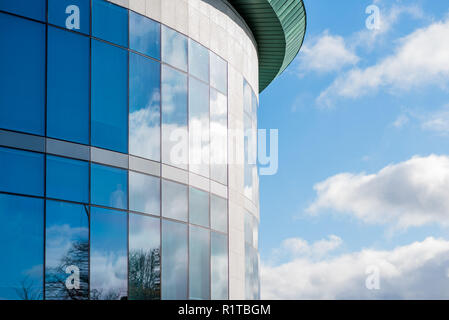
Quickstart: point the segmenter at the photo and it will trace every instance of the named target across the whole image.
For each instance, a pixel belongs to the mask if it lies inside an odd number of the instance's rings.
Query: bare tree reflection
[[[158,247],[150,250],[132,250],[129,254],[129,293],[130,299],[137,300],[153,300],[160,299],[160,251]]]

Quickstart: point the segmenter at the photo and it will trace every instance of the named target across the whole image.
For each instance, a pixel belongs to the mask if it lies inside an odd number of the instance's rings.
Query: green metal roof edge
[[[244,20],[251,30],[255,38],[258,47],[259,69],[259,92],[263,91],[279,74],[283,72],[296,56],[302,46],[304,40],[307,24],[306,12],[303,0],[228,0]]]

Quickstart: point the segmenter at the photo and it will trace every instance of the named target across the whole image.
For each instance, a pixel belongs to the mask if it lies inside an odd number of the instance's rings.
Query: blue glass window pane
[[[48,83],[47,88],[47,135],[51,137],[85,144],[89,144],[89,62],[90,40],[86,37],[70,32],[58,29],[53,27],[49,27],[48,32],[48,69],[47,79]]]
[[[162,41],[162,61],[167,63],[175,67],[184,71],[187,71],[187,38],[183,35],[169,28],[162,25]]]
[[[160,60],[160,49],[161,51],[160,42],[161,32],[159,23],[141,15],[134,12],[130,11],[129,16],[129,35],[130,49],[134,50],[154,58]]]
[[[187,226],[186,224],[163,220],[162,225],[162,279],[161,283],[162,287],[162,299],[169,300],[180,300],[187,299],[188,265],[187,245],[188,241]]]
[[[92,145],[120,152],[127,153],[128,149],[128,109],[127,105],[128,93],[127,51],[118,48],[99,41],[92,41],[92,79],[91,132]]]
[[[35,300],[43,298],[43,258],[44,236],[43,231],[44,215],[44,202],[40,199],[0,194],[0,249],[2,254],[2,258],[0,266],[0,297],[3,299],[26,300]]]
[[[188,141],[187,118],[187,76],[183,73],[176,70],[165,65],[162,65],[162,74],[161,78],[162,86],[162,162],[187,170],[188,158]]]
[[[188,189],[186,185],[181,184],[174,182],[166,180],[162,180],[162,216],[169,218],[179,220],[187,222],[188,216]]]
[[[210,51],[210,82],[211,86],[217,89],[223,93],[227,95],[227,62],[217,55]]]
[[[90,0],[48,0],[48,22],[55,25],[75,31],[81,32],[86,34],[90,34]]]
[[[130,214],[129,219],[129,300],[149,300],[160,299],[160,266],[160,219],[136,214]]]
[[[89,166],[88,162],[47,155],[46,180],[46,193],[47,197],[65,200],[89,203]]]
[[[154,61],[137,54],[130,53],[130,65],[129,88],[130,102],[129,109],[129,153],[138,156],[154,160],[160,162],[160,64]]]
[[[30,18],[42,21],[45,21],[46,15],[46,0],[0,0],[0,10],[2,10],[13,13]]]
[[[223,300],[228,299],[228,239],[226,235],[214,232],[211,232],[211,299],[216,300]]]
[[[0,55],[0,128],[21,131],[41,135],[45,133],[45,111],[44,107],[45,101],[45,25],[5,14],[0,13],[0,42],[1,46]],[[13,4],[16,1],[5,1]]]
[[[160,215],[160,178],[155,177],[130,171],[129,172],[129,210],[156,215]]]
[[[117,300],[127,298],[127,292],[128,272],[127,264],[128,260],[127,253],[127,244],[128,240],[127,229],[127,213],[95,207],[91,207],[90,270],[90,300]]]
[[[209,256],[210,252],[210,231],[199,227],[190,226],[189,235],[189,299],[210,299],[210,288],[209,284],[210,278],[210,260]]]
[[[209,81],[209,50],[203,46],[193,40],[189,39],[189,73],[202,80],[208,83]]]
[[[204,191],[199,190],[195,188],[190,187],[189,192],[189,219],[190,223],[191,223],[207,227],[209,227],[209,193]]]
[[[128,188],[127,183],[127,172],[126,170],[95,164],[91,164],[91,201],[93,204],[105,206],[122,209],[127,209]]]
[[[92,5],[92,36],[126,47],[128,46],[128,10],[106,1],[102,0],[93,0]]]
[[[84,300],[88,299],[89,267],[89,209],[87,205],[81,205],[64,202],[52,201],[46,201],[46,260],[45,271],[46,275],[45,282],[45,299],[64,300]],[[79,288],[75,287],[73,281],[68,278],[75,273],[79,275]],[[72,286],[66,286],[67,279]]]
[[[0,147],[0,191],[38,196],[43,196],[44,182],[44,158],[43,154],[12,149],[4,148]]]

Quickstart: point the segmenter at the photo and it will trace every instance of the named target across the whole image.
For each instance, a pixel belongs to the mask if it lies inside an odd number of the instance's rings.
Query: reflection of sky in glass
[[[210,240],[210,232],[209,230],[194,226],[190,226],[189,233],[189,299],[209,299],[210,293],[209,281],[210,275],[209,254],[210,250],[209,246]]]
[[[80,271],[80,291],[77,296],[87,299],[88,295],[88,250],[89,232],[88,209],[87,205],[82,205],[53,201],[46,201],[46,299],[68,299],[75,290],[69,291],[65,285],[65,281],[70,275],[64,272],[67,266],[76,266]]]
[[[209,81],[209,50],[203,46],[189,38],[189,73],[194,76],[208,83]]]
[[[187,186],[181,184],[166,180],[162,180],[162,215],[165,217],[183,221],[187,221],[188,210],[188,199]]]
[[[211,232],[211,299],[215,300],[224,299],[228,299],[228,240],[226,235],[220,234],[215,232]]]
[[[106,166],[92,163],[91,166],[91,200],[93,204],[101,205],[111,207],[122,209],[127,209],[127,196],[128,192],[127,183],[127,171],[125,170]]]
[[[92,5],[92,35],[101,39],[109,41],[122,46],[127,47],[128,43],[128,10],[104,0],[93,0]]]
[[[187,252],[187,226],[186,224],[163,220],[162,225],[162,295],[162,299],[187,299],[187,265],[188,261]]]
[[[258,263],[259,259],[257,250],[251,246],[245,243],[245,298],[251,300],[257,300],[261,298],[259,294],[260,290],[259,277],[259,272]]]
[[[43,200],[34,198],[22,197],[4,194],[0,194],[0,247],[2,258],[0,265],[0,299],[16,299],[20,300],[25,299],[42,299],[43,277],[43,211],[44,205]]]
[[[160,64],[137,54],[130,53],[129,93],[130,97],[129,113],[129,153],[138,156],[158,161],[160,161]]]
[[[129,172],[129,209],[135,211],[156,215],[160,215],[160,178],[155,177],[130,171]]]
[[[206,177],[209,177],[209,87],[205,84],[191,77],[190,76],[189,83],[189,170]]]
[[[162,43],[162,61],[182,70],[187,72],[187,38],[183,35],[169,28],[162,25],[161,41]]]
[[[211,86],[221,91],[222,93],[227,94],[227,62],[212,52],[210,52],[210,82]]]
[[[130,10],[129,15],[129,35],[130,49],[137,51],[154,58],[160,60],[160,24],[148,18],[138,14]]]
[[[68,16],[69,16],[66,12],[66,8],[71,5],[76,5],[80,10],[80,16],[79,14],[80,22],[80,29],[75,31],[84,33],[89,35],[90,29],[90,0],[48,0],[48,19],[49,23],[59,26],[66,29],[66,21]],[[30,1],[29,0],[25,0],[29,5]],[[37,2],[36,0],[31,2]]]
[[[209,192],[202,191],[191,187],[189,189],[189,222],[195,224],[201,225],[202,226],[209,227]]]
[[[0,9],[5,11],[14,13],[28,17],[38,20],[45,21],[46,5],[46,0],[35,0],[31,1],[27,0],[15,0],[13,1],[0,1]]]
[[[91,299],[119,299],[127,296],[127,213],[99,208],[91,207],[91,247],[90,252],[91,256],[90,261]]]
[[[187,77],[186,75],[167,66],[162,65],[162,76],[161,80],[162,86],[162,162],[182,168],[187,169],[188,156],[187,153],[188,148],[187,133]],[[178,131],[184,132],[184,140],[179,141],[177,140],[172,141],[171,136]],[[185,154],[176,154],[175,160],[172,153],[179,144],[185,149]]]
[[[215,230],[227,233],[227,200],[218,196],[211,194],[211,202],[210,206],[211,214],[211,228]]]
[[[223,184],[227,184],[227,110],[227,97],[211,87],[210,94],[210,153],[211,179],[219,182]]]

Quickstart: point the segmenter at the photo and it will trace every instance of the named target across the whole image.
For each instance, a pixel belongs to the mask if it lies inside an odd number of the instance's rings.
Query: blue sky
[[[449,298],[449,232],[445,221],[449,221],[449,198],[445,194],[449,188],[449,4],[443,0],[395,1],[377,0],[371,1],[351,0],[345,1],[305,0],[309,25],[303,48],[289,68],[260,95],[259,128],[279,128],[279,170],[275,176],[260,176],[261,216],[259,245],[262,264],[262,298]],[[369,15],[364,11],[372,3],[380,9],[380,29],[370,31],[364,24]],[[378,266],[381,286],[378,290],[367,290],[365,268],[371,265]],[[430,273],[435,279],[429,282]]]

